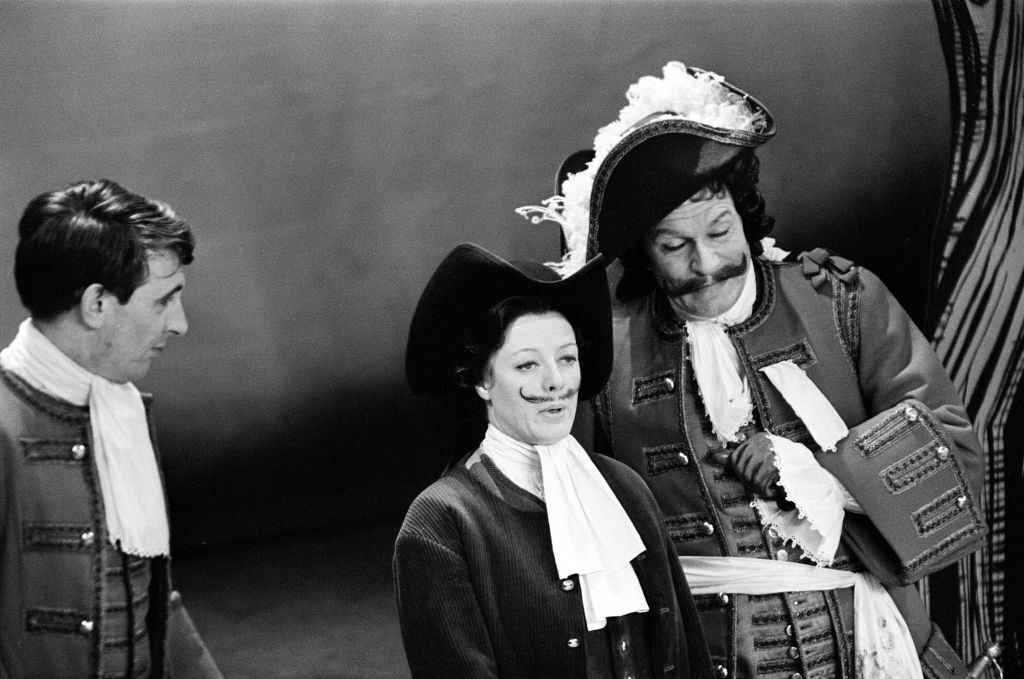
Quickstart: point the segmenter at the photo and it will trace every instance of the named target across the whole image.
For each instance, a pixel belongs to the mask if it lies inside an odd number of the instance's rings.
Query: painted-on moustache
[[[579,389],[578,387],[568,389],[560,395],[554,396],[529,396],[523,392],[522,387],[519,391],[521,397],[528,402],[534,404],[538,404],[557,401],[562,401],[570,399],[578,393]]]

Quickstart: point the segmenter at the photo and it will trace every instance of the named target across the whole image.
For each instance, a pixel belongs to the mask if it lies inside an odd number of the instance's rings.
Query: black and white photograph
[[[1024,3],[1020,0],[0,0],[0,679],[998,679],[1024,676],[1024,98]]]

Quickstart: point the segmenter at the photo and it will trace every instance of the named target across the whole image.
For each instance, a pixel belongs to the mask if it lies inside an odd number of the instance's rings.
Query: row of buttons
[[[787,654],[791,659],[796,660],[800,658],[800,648],[794,645],[789,647],[787,650]],[[787,624],[785,631],[788,637],[795,643],[796,641],[796,635],[795,630],[792,624]],[[789,677],[789,679],[803,679],[802,675],[798,672],[794,672]],[[799,606],[803,604],[804,600],[792,599],[791,603],[795,606]],[[781,552],[784,550],[778,550]]]
[[[572,591],[575,587],[575,582],[571,579],[564,579],[561,583],[561,588],[565,591]],[[567,641],[567,646],[574,649],[579,647],[581,641],[577,638],[573,637]]]
[[[937,459],[942,462],[949,460],[951,453],[949,448],[944,445],[939,445],[935,451]],[[909,422],[915,422],[919,419],[920,415],[917,409],[912,406],[907,406],[904,410],[904,415]],[[957,507],[963,509],[966,505],[968,500],[966,496],[959,496],[956,501]]]

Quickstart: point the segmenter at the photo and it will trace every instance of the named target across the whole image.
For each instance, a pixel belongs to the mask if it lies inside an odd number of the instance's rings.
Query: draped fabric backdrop
[[[988,457],[985,501],[991,530],[986,548],[949,571],[932,576],[926,585],[933,613],[947,631],[954,630],[958,644],[969,659],[976,656],[986,640],[997,639],[1004,645],[1006,676],[1024,676],[1021,660],[1021,612],[1014,607],[1023,600],[1020,581],[1006,576],[1021,573],[1022,477],[1021,451],[1024,356],[1024,124],[1024,3],[1014,0],[933,0],[949,74],[953,134],[948,188],[935,229],[930,261],[932,286],[925,327],[968,408]]]

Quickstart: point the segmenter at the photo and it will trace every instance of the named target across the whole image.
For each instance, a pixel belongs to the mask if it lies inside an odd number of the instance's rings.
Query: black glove
[[[717,451],[710,454],[709,458],[712,462],[731,469],[742,482],[755,494],[768,500],[774,500],[782,510],[792,509],[795,505],[786,499],[785,491],[779,484],[780,474],[774,463],[775,454],[769,436],[762,432],[752,436],[740,444],[733,450]]]

